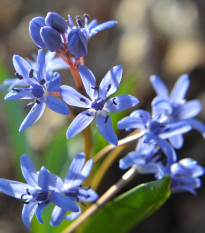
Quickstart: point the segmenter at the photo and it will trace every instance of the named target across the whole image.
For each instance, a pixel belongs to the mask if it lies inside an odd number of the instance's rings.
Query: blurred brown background
[[[38,49],[29,36],[28,27],[29,21],[36,16],[46,16],[47,12],[54,11],[66,18],[68,13],[74,17],[88,12],[91,19],[96,18],[101,22],[114,19],[119,22],[114,28],[101,32],[89,41],[89,53],[85,60],[87,65],[97,77],[102,78],[111,67],[118,64],[123,64],[124,70],[124,76],[134,74],[139,80],[139,84],[136,90],[136,95],[140,101],[139,108],[150,109],[150,100],[154,97],[154,93],[149,82],[149,75],[158,74],[167,84],[171,88],[180,74],[185,73],[190,73],[191,84],[186,99],[199,98],[205,107],[205,1],[199,0],[80,0],[0,0],[0,57],[11,71],[11,77],[14,72],[12,61],[13,54],[18,54],[22,56],[31,58],[31,54]],[[150,232],[165,233],[205,233],[205,191],[204,183],[197,196],[186,193],[173,195],[169,201],[155,214],[135,228],[132,232],[146,233]],[[0,233],[15,233],[26,232],[20,218],[21,204],[11,198],[0,195]],[[0,176],[5,178],[14,179],[13,167],[5,123],[6,117],[1,110],[0,119]],[[192,157],[197,160],[201,165],[205,165],[205,145],[201,135],[197,132],[193,132],[185,136],[185,145],[183,150],[178,152],[179,158]],[[114,181],[119,178],[118,162],[113,167],[112,174]],[[37,149],[42,146],[43,138],[34,143],[33,148]],[[205,122],[205,108],[198,118]],[[136,183],[142,182],[141,178],[137,178]],[[107,186],[111,185],[111,179]],[[101,189],[100,193],[105,190]]]

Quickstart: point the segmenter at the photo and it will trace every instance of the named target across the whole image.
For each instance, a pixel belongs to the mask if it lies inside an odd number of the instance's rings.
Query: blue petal
[[[49,182],[49,174],[47,169],[43,166],[40,171],[38,175],[38,186],[45,190],[48,190]]]
[[[29,29],[30,35],[32,39],[37,46],[42,48],[46,48],[46,46],[42,39],[40,35],[40,31],[41,27],[46,26],[45,21],[46,20],[42,17],[36,17],[32,19],[29,24]]]
[[[95,19],[92,20],[88,23],[90,24],[87,24],[85,28],[89,30],[90,31],[95,28],[98,24],[98,21]]]
[[[16,88],[16,90],[19,90],[17,91],[12,90],[3,98],[6,100],[11,101],[9,100],[24,99],[32,99],[34,98],[33,94],[32,94],[30,89],[22,88]]]
[[[110,28],[116,25],[117,23],[117,21],[113,20],[109,21],[108,21],[98,25],[91,30],[89,34],[89,37],[91,37],[98,33],[98,32],[108,28]]]
[[[68,129],[66,135],[68,139],[72,138],[73,137],[79,133],[87,127],[93,120],[95,116],[95,112],[93,109],[93,111],[89,109],[89,110],[84,111],[77,115],[77,117],[73,120]]]
[[[53,58],[52,61],[50,58],[50,60],[46,58],[46,65],[48,70],[53,71],[65,69],[68,69],[69,68],[65,61],[60,58],[61,57],[55,57],[57,58]],[[50,52],[49,50],[48,52]]]
[[[100,98],[105,99],[112,94],[117,90],[119,85],[121,81],[122,75],[123,70],[122,65],[119,65],[112,68],[112,69],[108,71],[104,78],[102,80],[99,87],[99,97],[102,97]]]
[[[56,112],[62,114],[66,115],[69,114],[69,110],[66,104],[61,100],[51,95],[48,95],[45,102],[47,106],[47,107]]]
[[[84,85],[85,89],[87,93],[91,99],[94,99],[98,97],[98,90],[96,88],[96,81],[95,77],[92,72],[91,70],[90,70],[85,66],[80,65],[79,68],[79,72],[81,76],[82,81]]]
[[[154,98],[152,102],[152,105],[153,111],[155,115],[158,114],[163,113],[161,112],[165,111],[165,113],[171,114],[173,110],[173,109],[169,100],[164,99],[158,96]]]
[[[82,183],[84,179],[82,179],[81,173],[83,166],[85,162],[85,153],[78,153],[80,154],[76,154],[76,155],[72,161],[71,165],[65,179],[66,189],[74,186],[78,186]],[[69,185],[69,187],[67,186]]]
[[[54,204],[62,208],[68,210],[66,211],[74,212],[78,212],[79,210],[79,208],[77,204],[73,201],[67,197],[57,192],[53,191],[52,191],[50,195],[50,200],[52,200]]]
[[[29,188],[27,189],[32,189],[32,187],[26,184],[20,182],[4,179],[0,179],[0,192],[1,192],[9,196],[19,199],[21,199],[22,194],[26,194],[26,189]]]
[[[50,223],[52,226],[56,226],[60,224],[63,220],[65,217],[67,210],[64,209],[57,206],[55,206],[54,210],[53,210]]]
[[[81,213],[81,209],[79,207],[79,211],[74,213],[72,213],[66,216],[65,219],[71,221],[72,221],[78,217]]]
[[[32,202],[28,204],[24,204],[22,212],[22,218],[23,222],[28,229],[30,230],[30,224],[33,217],[36,209],[38,205],[36,204],[38,203]]]
[[[185,96],[188,89],[190,83],[189,76],[186,74],[182,75],[181,75],[177,81],[170,95],[170,101],[173,102],[179,102],[183,99],[184,99]]]
[[[202,105],[200,100],[191,100],[187,102],[180,107],[179,112],[177,112],[177,116],[180,120],[185,119],[191,118],[199,114],[202,108]]]
[[[174,148],[179,149],[183,146],[184,140],[182,135],[180,134],[170,137],[169,138],[170,143],[171,143]]]
[[[85,165],[82,170],[81,175],[83,177],[83,181],[88,177],[91,171],[94,164],[94,163],[93,159],[89,159],[91,160],[87,161]]]
[[[132,129],[140,129],[144,130],[146,127],[144,120],[138,117],[133,117],[129,116],[124,118],[118,122],[117,127],[119,129],[127,129],[125,128]]]
[[[68,27],[67,23],[66,22],[63,17],[58,14],[54,12],[49,12],[46,17],[45,20],[46,25],[47,25],[53,28],[59,32],[60,33],[65,33],[67,31]]]
[[[45,58],[45,54],[43,50],[41,49],[42,50],[38,50],[37,64],[38,68],[37,75],[38,80],[41,81],[43,78],[45,81],[46,75],[46,69]]]
[[[61,82],[61,74],[60,74],[56,72],[53,74],[52,73],[52,78],[48,83],[47,88],[48,92],[58,92],[60,88]]]
[[[112,122],[111,119],[108,114],[104,111],[99,111],[101,112],[97,112],[96,121],[97,128],[101,135],[110,143],[116,146],[118,145],[118,139],[116,134],[112,126]]]
[[[86,108],[90,108],[92,103],[89,99],[84,96],[71,87],[69,86],[64,85],[60,87],[60,93],[61,95],[63,100],[69,105],[79,107]]]
[[[78,189],[79,193],[79,201],[82,202],[93,202],[97,200],[98,198],[98,194],[93,190],[89,188],[85,188],[87,187],[83,188],[80,188]]]
[[[85,35],[78,27],[73,27],[75,28],[72,28],[68,35],[67,42],[68,40],[68,44],[67,45],[70,53],[74,55],[77,58],[81,57],[86,56],[88,52],[87,49],[88,43],[87,39]]]
[[[205,139],[205,124],[202,122],[196,119],[189,119],[185,121],[189,124],[190,124],[193,129],[197,130],[202,133],[202,134]]]
[[[38,221],[42,224],[43,222],[42,218],[42,214],[44,209],[48,204],[46,204],[43,202],[39,204],[36,209],[35,213]]]
[[[35,168],[31,160],[28,155],[24,154],[23,154],[20,159],[22,173],[24,177],[28,184],[34,187],[38,186],[37,185],[38,176]]]
[[[62,42],[60,34],[54,29],[48,26],[45,26],[41,28],[40,33],[41,36],[45,44],[47,49],[52,52],[57,51],[59,49],[60,49]]]
[[[30,111],[22,123],[19,129],[19,132],[21,132],[26,129],[32,125],[40,118],[44,111],[46,105],[45,103],[41,103],[39,104],[35,104]]]
[[[125,94],[127,95],[122,95],[112,98],[105,103],[104,110],[112,113],[119,112],[123,111],[127,109],[137,105],[139,102],[137,98],[131,95]]]
[[[163,81],[157,76],[156,75],[152,75],[150,78],[150,81],[154,89],[158,96],[159,96],[165,99],[168,99],[169,95],[168,89],[167,88]]]

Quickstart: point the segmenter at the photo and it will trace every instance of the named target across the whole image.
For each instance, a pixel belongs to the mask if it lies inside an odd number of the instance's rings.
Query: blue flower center
[[[31,92],[32,93],[34,97],[39,98],[43,97],[44,93],[44,90],[42,86],[37,85],[33,85]]]
[[[105,102],[105,100],[100,97],[99,97],[93,101],[91,107],[97,111],[100,110],[102,110],[104,106]]]

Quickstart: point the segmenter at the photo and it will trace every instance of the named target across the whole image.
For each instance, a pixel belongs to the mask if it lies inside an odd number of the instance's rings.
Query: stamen
[[[51,201],[48,200],[43,203],[47,204]]]
[[[116,105],[117,105],[117,104],[115,100],[117,98],[113,98],[113,104]]]
[[[89,20],[89,15],[85,13],[84,15],[85,21],[85,25],[87,25]]]
[[[107,93],[110,89],[111,87],[111,84],[109,84],[107,89]]]
[[[86,101],[84,98],[80,98],[80,101],[85,103]]]
[[[86,113],[87,116],[91,116],[91,114],[90,113]]]
[[[37,99],[36,98],[36,103],[38,104],[42,103]]]
[[[82,28],[83,28],[83,20],[81,16],[76,16],[76,21],[79,27]]]
[[[106,124],[109,118],[109,116],[106,116],[105,121]]]
[[[41,85],[45,84],[46,80],[44,79],[43,79],[38,83]]]
[[[28,188],[27,187],[26,191],[28,195],[31,195]]]
[[[18,79],[22,80],[23,78],[23,76],[16,72],[15,71],[15,75]]]
[[[16,92],[19,92],[22,91],[16,88],[12,88],[12,90]]]
[[[29,78],[33,78],[33,76],[34,70],[32,68],[29,73]]]
[[[28,194],[22,194],[21,197],[21,202],[24,204],[29,204],[29,201],[22,200],[24,199],[22,198]]]
[[[96,86],[93,87],[91,86],[92,89],[97,90],[100,88]]]

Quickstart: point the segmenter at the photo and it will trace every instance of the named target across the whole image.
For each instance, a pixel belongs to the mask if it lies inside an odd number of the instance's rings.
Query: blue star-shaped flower
[[[65,102],[69,105],[89,109],[80,113],[72,122],[67,131],[67,139],[71,138],[82,131],[84,129],[91,123],[96,115],[96,121],[97,127],[102,136],[111,144],[117,145],[118,141],[117,136],[114,131],[112,127],[112,123],[110,118],[106,111],[111,113],[120,112],[134,106],[138,104],[139,100],[135,97],[130,95],[123,95],[112,98],[106,101],[107,97],[114,93],[117,89],[121,80],[122,74],[122,66],[120,65],[112,68],[105,76],[100,83],[99,87],[96,86],[96,80],[92,72],[85,66],[79,66],[79,72],[81,76],[85,89],[90,99],[86,97],[79,93],[71,87],[67,86],[61,86],[60,91],[62,97]]]
[[[200,100],[194,100],[186,101],[185,96],[189,86],[190,82],[188,75],[184,74],[184,75],[180,76],[173,89],[170,95],[167,88],[163,82],[156,75],[152,75],[150,78],[151,83],[157,94],[152,103],[153,113],[155,115],[160,115],[167,118],[172,122],[179,122],[183,121],[190,125],[194,129],[196,129],[202,133],[205,138],[205,125],[198,120],[193,118],[201,111],[202,107]],[[183,138],[181,134],[177,134],[169,139],[173,146],[178,149],[182,147],[183,143]]]
[[[85,163],[85,155],[84,153],[80,153],[75,155],[75,157],[72,162],[64,181],[65,182],[61,181],[61,186],[59,186],[59,191],[72,200],[76,202],[78,202],[84,204],[84,202],[91,202],[95,201],[98,197],[97,193],[89,187],[82,187],[82,184],[84,181],[88,176],[93,166],[93,159],[90,160]],[[65,208],[61,208],[57,206],[56,206],[53,211],[51,221],[51,225],[58,225],[61,223],[63,219],[69,220],[73,220],[78,217],[81,213],[80,206],[78,212],[73,212],[67,215],[66,216],[67,211]]]
[[[13,63],[16,70],[16,75],[19,79],[24,81],[24,82],[29,87],[22,87],[14,88],[5,96],[5,100],[24,99],[35,99],[27,105],[34,105],[21,125],[19,130],[20,132],[34,124],[41,116],[44,112],[45,106],[49,107],[50,109],[61,114],[69,114],[69,110],[65,103],[61,100],[53,96],[53,93],[59,92],[61,81],[61,75],[57,73],[47,72],[46,71],[45,55],[43,50],[39,50],[38,53],[36,69],[35,69],[26,61],[21,57],[15,54],[13,58]]]
[[[37,172],[30,159],[27,155],[22,155],[21,160],[21,167],[22,173],[24,177],[27,182],[27,184],[15,181],[4,179],[0,179],[0,192],[10,196],[21,200],[24,204],[22,212],[22,219],[27,228],[30,229],[30,223],[35,213],[39,222],[43,224],[42,217],[42,213],[45,207],[49,205],[52,202],[57,206],[65,209],[72,212],[79,212],[79,208],[77,204],[71,199],[62,194],[58,190],[58,188],[61,183],[58,177],[51,173],[43,166],[39,172]]]

